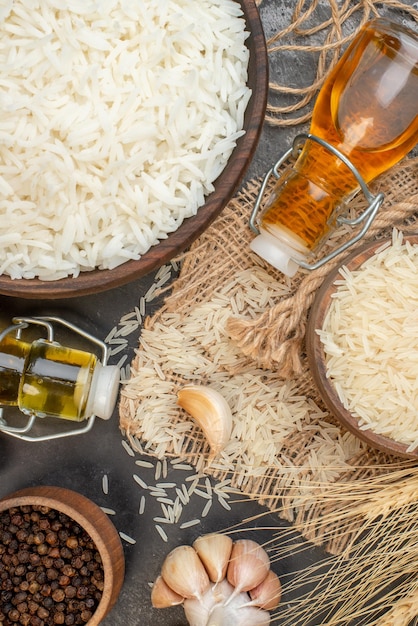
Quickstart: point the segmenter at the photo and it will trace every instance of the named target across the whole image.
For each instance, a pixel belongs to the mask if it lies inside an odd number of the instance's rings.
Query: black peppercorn
[[[63,589],[61,588],[59,588],[55,590],[52,595],[53,600],[58,603],[62,602],[65,598],[65,593]]]
[[[30,626],[31,617],[29,613],[21,613],[20,617],[19,622],[22,626]]]
[[[43,607],[41,605],[38,609],[37,614],[37,616],[43,620],[47,619],[49,616],[49,611]]]
[[[70,550],[74,550],[78,548],[79,543],[77,538],[73,536],[71,536],[67,539],[66,544],[66,545]]]
[[[37,550],[38,554],[42,556],[47,554],[49,549],[47,544],[46,543],[42,543],[37,546]]]
[[[14,624],[25,626],[52,626],[57,623],[72,626],[88,623],[100,601],[103,588],[103,570],[100,556],[91,538],[79,525],[65,515],[46,507],[25,506],[14,507],[5,512],[0,513],[0,624],[7,626]]]
[[[8,613],[7,617],[8,617],[11,622],[18,622],[20,615],[20,614],[17,608],[12,608]]]

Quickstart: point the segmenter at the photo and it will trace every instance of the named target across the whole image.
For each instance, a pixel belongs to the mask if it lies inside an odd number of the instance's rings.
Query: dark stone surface
[[[116,513],[112,518],[117,529],[135,538],[136,545],[124,544],[126,559],[126,578],[119,600],[111,613],[102,623],[107,626],[186,626],[182,608],[155,611],[151,608],[149,583],[153,581],[159,572],[164,557],[170,549],[182,543],[191,543],[200,534],[226,528],[265,510],[251,502],[235,502],[229,512],[216,502],[201,525],[181,530],[178,525],[167,528],[169,539],[167,543],[163,542],[155,529],[153,517],[159,514],[159,507],[147,496],[147,509],[141,517],[138,513],[140,499],[144,492],[132,477],[134,473],[141,475],[146,482],[154,480],[153,471],[140,468],[135,463],[141,456],[130,457],[123,448],[116,410],[111,420],[107,422],[97,420],[92,431],[85,435],[40,443],[28,443],[0,434],[0,497],[23,487],[42,484],[62,486],[76,490],[103,506],[113,509]],[[13,314],[57,314],[104,339],[124,314],[133,310],[154,280],[152,275],[141,280],[111,291],[68,301],[40,302],[20,300],[0,296],[0,320],[10,319]],[[246,179],[263,175],[289,145],[294,135],[307,128],[277,128],[266,124],[253,162]],[[302,60],[284,55],[271,61],[271,79],[290,84],[308,84],[314,74],[316,60],[314,54]],[[261,13],[267,37],[289,21],[295,2],[291,0],[265,0]],[[296,552],[274,564],[274,568],[279,575],[288,574],[324,557],[321,551],[308,546],[304,552]],[[274,515],[267,514],[253,526],[268,526],[279,529],[287,526]],[[189,506],[186,520],[198,516],[202,509],[202,499],[195,498]],[[163,482],[181,482],[186,475],[178,470],[171,470]],[[261,541],[271,538],[273,532],[260,529],[250,536]],[[137,336],[132,336],[127,354],[130,360],[137,343]],[[109,494],[105,495],[102,489],[102,477],[106,474],[109,479]],[[151,314],[157,302],[146,311]],[[285,596],[284,602],[291,601],[290,597]]]

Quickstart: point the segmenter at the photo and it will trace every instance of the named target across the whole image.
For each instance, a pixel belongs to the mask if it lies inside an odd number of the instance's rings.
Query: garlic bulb
[[[179,390],[177,394],[177,404],[189,413],[201,428],[207,440],[211,450],[209,461],[210,462],[222,451],[230,439],[232,428],[232,415],[231,410],[226,400],[219,392],[212,388],[198,385],[188,385]]]
[[[156,579],[151,595],[153,599],[153,606],[158,601],[161,607],[170,606],[171,596],[166,591],[161,580],[173,590],[174,599],[184,596],[183,605],[186,617],[191,626],[267,626],[271,623],[269,610],[275,609],[279,604],[281,593],[281,585],[278,577],[270,568],[269,556],[260,545],[252,540],[242,539],[234,542],[226,535],[217,533],[200,536],[192,546],[180,546],[169,553],[163,564],[160,577]]]
[[[230,557],[233,544],[232,540],[228,535],[217,533],[213,533],[201,536],[194,542],[193,546],[207,570],[210,580],[215,583],[219,582],[225,578],[226,572]]]
[[[210,585],[209,577],[204,567],[195,550],[190,546],[179,546],[170,552],[167,556],[162,566],[161,575],[165,582],[178,594],[186,598],[190,598],[194,597],[200,599]]]

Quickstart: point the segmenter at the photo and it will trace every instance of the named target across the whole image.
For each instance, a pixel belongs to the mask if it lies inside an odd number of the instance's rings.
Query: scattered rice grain
[[[154,464],[152,462],[139,459],[135,461],[135,464],[141,467],[146,468],[152,469],[154,468]]]
[[[167,524],[172,524],[170,517],[162,517],[156,516],[158,517],[154,517],[153,520],[156,523],[162,524],[160,523]]]
[[[116,511],[110,508],[104,507],[100,507],[102,511],[108,515],[116,515]]]
[[[213,500],[212,502],[212,499],[207,501],[202,511],[201,515],[202,517],[206,517],[208,514],[212,506]]]
[[[205,499],[211,499],[212,497],[212,495],[200,489],[196,488],[197,489],[194,489],[193,493],[198,496]]]
[[[144,489],[148,489],[148,485],[147,484],[141,477],[134,473],[133,476],[134,481],[141,487]]]
[[[141,317],[145,316],[146,312],[146,302],[144,297],[142,296],[139,301],[139,310]]]
[[[163,529],[159,524],[155,524],[155,527],[158,533],[165,543],[166,542],[168,541],[168,537],[166,533]]]
[[[163,504],[170,505],[174,505],[174,500],[170,499],[172,498],[162,497],[156,497],[157,501]]]
[[[224,509],[229,510],[231,510],[231,507],[226,500],[222,496],[218,495],[218,501]]]
[[[143,515],[145,511],[146,503],[146,499],[144,495],[142,495],[140,499],[139,508],[139,515]]]
[[[149,488],[149,495],[156,498],[161,498],[166,496],[166,494],[165,490],[156,489],[155,487],[151,486]]]
[[[133,545],[136,544],[136,540],[130,536],[125,533],[121,531],[119,531],[119,534],[122,540],[126,541],[128,543]]]
[[[189,471],[193,471],[195,468],[192,466],[188,464],[182,463],[173,463],[173,468],[179,470]]]
[[[162,464],[160,460],[159,460],[156,465],[155,468],[155,475],[154,477],[157,482],[161,477],[162,471]]]
[[[180,525],[180,529],[184,529],[197,525],[201,523],[201,520],[199,519],[192,519],[194,520],[187,521],[183,523]]]
[[[122,440],[122,445],[129,456],[134,457],[135,455],[135,453],[129,444],[124,440]]]

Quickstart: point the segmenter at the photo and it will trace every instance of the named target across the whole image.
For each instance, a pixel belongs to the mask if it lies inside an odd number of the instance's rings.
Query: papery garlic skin
[[[225,598],[224,603],[217,603],[211,612],[206,626],[268,626],[270,623],[270,613],[251,606],[245,606],[249,599],[248,594],[243,592],[236,595],[233,587],[229,585],[230,594],[229,598]]]
[[[210,387],[199,385],[187,385],[178,391],[177,396],[177,401],[178,405],[190,414],[202,430],[211,450],[210,454],[209,463],[218,456],[228,443],[231,437],[232,427],[232,413],[229,405],[224,397],[216,390]]]
[[[221,605],[230,597],[233,592],[233,587],[224,579],[218,584],[212,584],[199,601],[195,598],[184,600],[184,607],[185,615],[190,625],[191,626],[207,626],[209,618],[216,605]]]
[[[255,607],[246,607],[240,609],[236,611],[234,621],[225,622],[225,626],[232,626],[233,623],[236,626],[269,626],[270,622],[270,615],[267,611],[259,609]],[[211,626],[210,622],[208,622],[207,626]]]
[[[217,584],[213,584],[200,600],[195,598],[184,600],[184,606],[185,614],[190,626],[268,626],[270,622],[270,616],[268,612],[248,605],[250,599],[247,593],[234,594],[234,588],[224,579]]]
[[[207,625],[211,611],[215,605],[215,601],[210,588],[203,596],[201,599],[193,598],[189,598],[185,600],[183,605],[186,618],[190,626],[207,626]]]
[[[224,579],[217,584],[212,585],[211,591],[215,600],[215,604],[224,604],[230,597],[233,593],[234,589],[226,579]]]

